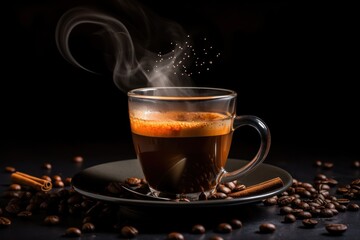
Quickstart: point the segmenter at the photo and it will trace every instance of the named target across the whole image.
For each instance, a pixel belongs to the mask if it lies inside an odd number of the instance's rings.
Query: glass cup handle
[[[269,151],[271,143],[271,138],[270,131],[268,127],[263,120],[255,116],[249,115],[242,115],[240,116],[236,116],[234,120],[233,127],[233,131],[240,127],[245,126],[250,126],[256,129],[260,136],[261,143],[257,153],[253,159],[241,168],[230,172],[225,171],[222,177],[221,182],[225,182],[232,181],[248,173],[257,167],[261,163],[263,162],[267,155]]]

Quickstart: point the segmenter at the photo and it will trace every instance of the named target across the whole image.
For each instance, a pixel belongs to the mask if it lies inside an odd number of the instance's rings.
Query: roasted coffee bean
[[[280,208],[280,214],[283,215],[288,214],[293,212],[293,208],[289,206],[284,206]]]
[[[44,223],[47,225],[54,225],[59,224],[60,220],[60,218],[56,215],[48,215],[50,216],[46,216],[44,219]]]
[[[227,223],[221,223],[219,224],[218,224],[215,230],[216,232],[221,233],[229,233],[233,231],[231,230],[233,230],[231,225]]]
[[[123,226],[120,231],[122,236],[128,238],[132,238],[136,237],[139,233],[137,229],[135,227],[131,226]]]
[[[334,186],[338,184],[338,181],[335,179],[331,178],[327,178],[327,180],[323,183],[326,183],[331,186]]]
[[[205,232],[206,231],[204,226],[200,224],[197,224],[193,226],[191,230],[191,233],[196,234],[204,234]]]
[[[183,240],[185,239],[183,235],[184,234],[182,234],[178,232],[172,232],[168,234],[167,235],[166,239],[169,240]]]
[[[237,184],[233,190],[231,191],[235,192],[243,190],[247,187],[246,186],[242,184]]]
[[[76,227],[71,227],[67,228],[64,235],[67,237],[80,237],[82,233],[80,229]]]
[[[329,233],[333,235],[339,235],[343,233],[347,230],[347,225],[339,223],[333,223],[329,224],[325,224],[327,225],[325,227],[328,232]]]
[[[26,211],[21,211],[16,215],[19,217],[26,219],[31,217],[32,216],[32,212],[28,211],[24,210]]]
[[[355,203],[351,203],[347,206],[347,210],[350,211],[358,211],[360,207],[359,206],[359,205]]]
[[[286,214],[284,217],[284,222],[287,223],[293,223],[297,220],[296,219],[295,215],[294,215],[290,213],[291,214]]]
[[[278,205],[283,206],[289,205],[295,198],[296,197],[290,196],[283,196],[279,198],[278,199]]]
[[[330,169],[334,167],[334,163],[330,162],[323,162],[322,167],[325,169]]]
[[[44,175],[40,178],[46,180],[46,181],[50,181],[51,183],[52,180],[50,176]]]
[[[52,167],[51,163],[46,162],[42,164],[42,168],[48,170],[50,170]]]
[[[11,220],[10,219],[6,217],[1,217],[0,215],[0,227],[5,227],[11,225]]]
[[[276,230],[276,226],[274,224],[270,223],[262,223],[261,225],[260,223],[259,229],[260,233],[272,233]]]
[[[291,213],[297,217],[298,217],[298,215],[304,212],[303,210],[299,208],[294,208],[296,209],[293,209]]]
[[[70,177],[66,177],[68,178],[65,178],[64,182],[65,186],[70,186],[72,181],[72,178]]]
[[[60,180],[56,180],[53,185],[55,186],[53,187],[59,188],[63,188],[65,186],[64,182]]]
[[[336,205],[336,209],[341,212],[345,212],[347,210],[347,206],[346,206],[342,204],[338,204],[340,205]]]
[[[62,179],[60,175],[54,175],[53,174],[52,179],[54,182],[58,181],[62,181]]]
[[[356,160],[354,162],[353,160],[352,166],[355,168],[360,168],[360,161]]]
[[[298,213],[296,217],[299,219],[305,219],[312,218],[312,214],[310,212],[306,211],[302,211]]]
[[[76,163],[82,163],[84,160],[82,156],[76,156],[74,157],[73,157],[72,161]]]
[[[20,207],[18,202],[14,202],[14,203],[9,202],[6,206],[5,209],[8,213],[15,214],[16,214],[20,211]]]
[[[316,160],[314,163],[315,166],[317,167],[321,167],[322,165],[322,161],[320,160]]]
[[[242,228],[243,225],[241,220],[237,219],[231,219],[230,221],[230,225],[231,225],[233,229],[238,229]]]
[[[331,210],[333,213],[333,215],[336,215],[340,212],[336,209],[331,209]]]
[[[302,220],[302,225],[303,223],[304,227],[311,228],[317,225],[318,223],[319,222],[315,219],[311,218],[307,218]]]
[[[317,189],[320,190],[330,190],[330,185],[324,183],[320,183],[319,185],[318,183]]]
[[[326,208],[333,209],[335,208],[335,204],[333,203],[326,203],[324,207]]]
[[[277,203],[277,199],[273,197],[269,197],[271,198],[266,198],[263,202],[264,205],[269,206],[276,205]]]
[[[217,191],[220,192],[227,194],[231,193],[233,191],[231,189],[222,184],[221,184],[217,187]]]
[[[320,214],[321,217],[330,218],[334,216],[334,214],[332,210],[327,208],[323,208],[325,209],[321,209]]]
[[[9,191],[20,191],[21,190],[21,186],[22,185],[18,184],[12,183],[14,184],[10,184],[10,186],[8,188]]]
[[[232,190],[233,190],[237,187],[236,186],[237,181],[236,180],[234,181],[224,183],[224,185]]]
[[[94,232],[95,228],[95,225],[93,223],[87,222],[83,224],[82,227],[82,231],[87,233],[92,232]]]

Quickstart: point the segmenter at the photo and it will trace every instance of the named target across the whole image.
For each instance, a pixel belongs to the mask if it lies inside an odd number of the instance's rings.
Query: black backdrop
[[[238,114],[254,114],[265,120],[271,129],[274,147],[296,146],[303,150],[336,152],[356,154],[359,134],[358,99],[357,81],[358,77],[358,27],[355,21],[355,6],[333,3],[316,3],[273,1],[185,1],[140,1],[144,6],[163,18],[173,20],[198,37],[205,36],[222,55],[209,70],[193,78],[196,85],[231,88],[238,92]],[[110,72],[106,72],[101,55],[101,47],[86,42],[87,36],[77,35],[75,50],[81,60],[99,68],[101,75],[93,74],[70,64],[60,54],[56,47],[55,38],[56,23],[64,12],[76,6],[90,6],[101,9],[109,9],[116,14],[116,1],[9,1],[3,15],[2,40],[3,44],[1,90],[1,145],[50,142],[63,143],[128,141],[130,136],[128,127],[126,94],[115,86]]]

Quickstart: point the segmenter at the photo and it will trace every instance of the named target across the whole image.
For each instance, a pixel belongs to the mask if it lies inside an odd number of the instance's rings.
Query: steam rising
[[[59,20],[56,30],[56,42],[58,49],[64,58],[73,64],[87,71],[94,72],[94,71],[85,67],[75,59],[70,49],[70,36],[74,29],[85,24],[95,24],[103,30],[95,33],[102,36],[104,40],[104,46],[111,49],[111,68],[113,75],[113,79],[118,88],[125,92],[133,88],[149,86],[187,86],[191,85],[191,77],[194,73],[190,69],[190,64],[193,60],[197,68],[210,69],[205,65],[212,64],[212,61],[207,62],[201,61],[193,46],[190,36],[177,24],[152,15],[145,14],[144,10],[132,2],[131,6],[125,0],[118,3],[124,8],[134,21],[126,23],[127,27],[117,16],[115,17],[111,14],[88,8],[74,8],[65,13]],[[155,51],[157,43],[162,44],[162,49]],[[167,46],[165,46],[163,38],[166,38]],[[206,49],[203,49],[203,54],[207,54]],[[127,26],[131,26],[131,33]],[[200,73],[199,69],[196,73]]]

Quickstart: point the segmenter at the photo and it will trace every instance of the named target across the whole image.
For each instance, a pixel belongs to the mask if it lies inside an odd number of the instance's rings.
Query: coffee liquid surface
[[[157,112],[135,112],[130,115],[131,128],[133,133],[144,136],[163,137],[184,137],[207,136],[214,136],[223,135],[231,132],[231,117],[223,114],[208,112],[180,112],[174,111],[165,113]]]
[[[196,113],[169,112],[165,113],[152,113],[144,114],[139,118],[130,117],[133,136],[133,140],[136,152],[142,166],[145,177],[151,187],[162,192],[173,194],[178,194],[195,193],[205,191],[209,191],[216,186],[219,174],[222,172],[227,159],[232,137],[231,124],[231,117],[216,113]]]

